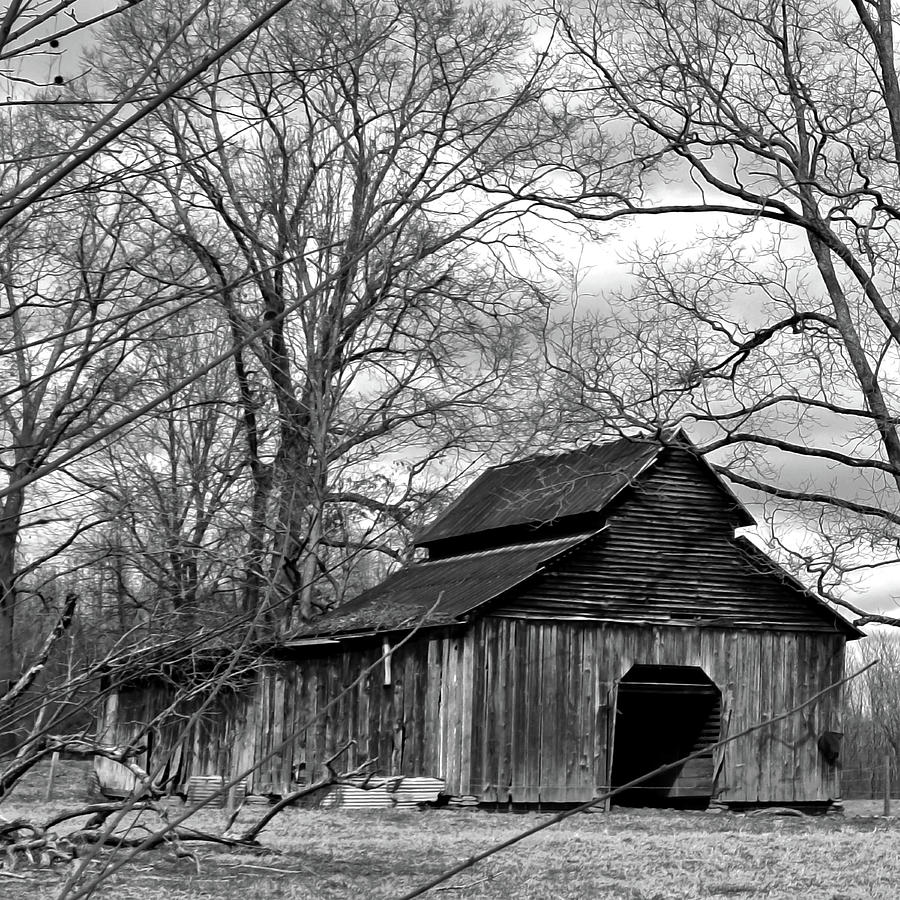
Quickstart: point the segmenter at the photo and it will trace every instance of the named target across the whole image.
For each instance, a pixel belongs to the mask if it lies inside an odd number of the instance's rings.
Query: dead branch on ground
[[[377,758],[368,759],[351,771],[340,774],[335,771],[332,764],[352,746],[356,745],[356,740],[349,740],[323,763],[327,774],[319,780],[287,794],[267,811],[255,824],[241,834],[239,840],[243,843],[254,842],[259,834],[268,823],[286,807],[314,794],[339,784],[348,783],[348,779],[362,774],[376,762]],[[231,816],[226,828],[226,835],[236,820],[244,804],[242,803]]]
[[[222,835],[169,824],[169,810],[160,802],[161,790],[153,785],[149,774],[132,759],[145,748],[137,747],[107,747],[77,738],[52,737],[47,744],[82,754],[100,755],[125,765],[138,781],[137,787],[129,796],[118,801],[95,803],[58,813],[40,825],[20,817],[11,821],[0,821],[0,850],[4,855],[0,873],[7,874],[25,860],[30,866],[49,867],[58,862],[69,862],[78,856],[81,848],[93,845],[113,849],[149,850],[164,847],[171,849],[176,858],[189,858],[199,871],[199,858],[184,845],[189,842],[204,842],[256,850],[260,847],[256,839],[266,825],[285,808],[299,801],[364,773],[376,760],[370,758],[349,772],[339,773],[332,764],[357,742],[348,741],[325,761],[326,774],[319,780],[284,796],[252,825],[239,835],[228,835],[244,804],[232,814]],[[144,824],[140,826],[142,834],[135,836],[104,831],[103,826],[111,816],[122,811],[130,803],[129,811],[139,816],[144,813],[156,814],[163,826],[155,832]],[[62,835],[53,829],[66,822],[86,817],[87,821]]]

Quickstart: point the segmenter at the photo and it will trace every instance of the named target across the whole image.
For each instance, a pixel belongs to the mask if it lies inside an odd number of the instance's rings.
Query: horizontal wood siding
[[[783,577],[760,555],[734,541],[734,510],[703,466],[686,451],[670,450],[658,465],[623,494],[620,504],[609,513],[604,534],[567,554],[544,575],[534,579],[512,598],[504,599],[491,610],[492,614],[611,621],[699,624],[775,630],[840,632],[833,613]]]

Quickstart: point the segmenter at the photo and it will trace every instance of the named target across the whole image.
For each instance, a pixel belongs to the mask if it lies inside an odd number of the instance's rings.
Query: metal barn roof
[[[788,627],[856,632],[845,620],[760,551],[748,550],[733,528],[754,522],[747,510],[680,432],[664,441],[630,437],[553,456],[539,456],[486,470],[416,541],[430,548],[431,560],[405,566],[382,582],[295,633],[296,646],[331,635],[338,639],[383,631],[458,623],[490,602],[497,615],[670,623],[717,623],[734,627]],[[548,524],[553,529],[528,531],[528,527]],[[627,498],[625,504],[612,504],[620,496]]]
[[[460,621],[465,614],[499,596],[542,570],[545,566],[600,532],[595,530],[554,539],[514,545],[432,561],[411,564],[397,571],[380,584],[368,590],[306,627],[298,635],[350,633],[360,631],[403,629],[419,625],[444,625]]]
[[[447,510],[417,536],[415,543],[422,547],[447,539],[516,526],[544,524],[564,518],[603,510],[617,495],[657,461],[667,446],[677,443],[682,446],[690,446],[689,441],[680,433],[664,442],[646,437],[627,437],[550,456],[537,456],[489,468],[449,506]],[[733,502],[742,524],[751,524],[753,520],[732,493],[711,473],[712,477]]]

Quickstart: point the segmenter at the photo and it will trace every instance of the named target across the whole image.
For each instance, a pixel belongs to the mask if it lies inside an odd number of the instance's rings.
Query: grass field
[[[772,900],[874,900],[900,897],[900,820],[859,816],[804,818],[656,811],[615,811],[611,814],[578,815],[468,870],[428,896],[436,898],[549,898],[619,900],[689,900],[700,898],[768,898]],[[95,895],[109,900],[149,900],[153,898],[227,900],[386,898],[398,896],[473,853],[547,818],[541,814],[501,814],[467,810],[428,810],[420,812],[330,812],[286,810],[260,837],[268,852],[257,854],[199,845],[200,873],[189,859],[177,860],[165,849],[142,854],[103,884]],[[0,808],[4,818],[26,815],[38,817],[83,803],[83,767],[65,763],[56,798],[44,806],[42,772],[21,786]],[[6,900],[42,900],[56,895],[68,869],[17,871],[29,881],[0,877],[0,896]],[[222,825],[223,813],[213,811],[196,816],[196,827],[211,830]],[[878,804],[849,804],[850,811],[874,811]],[[99,859],[90,866],[91,873],[101,870]]]

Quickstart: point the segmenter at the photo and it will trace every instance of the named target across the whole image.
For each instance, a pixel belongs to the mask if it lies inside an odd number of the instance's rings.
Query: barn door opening
[[[711,746],[719,739],[721,716],[721,693],[701,668],[692,666],[634,665],[619,682],[614,710],[615,723],[611,780],[612,787],[618,787],[664,764],[673,762],[696,750]],[[629,806],[670,806],[705,808],[711,799],[714,777],[714,754],[710,752],[614,797],[613,804]]]

